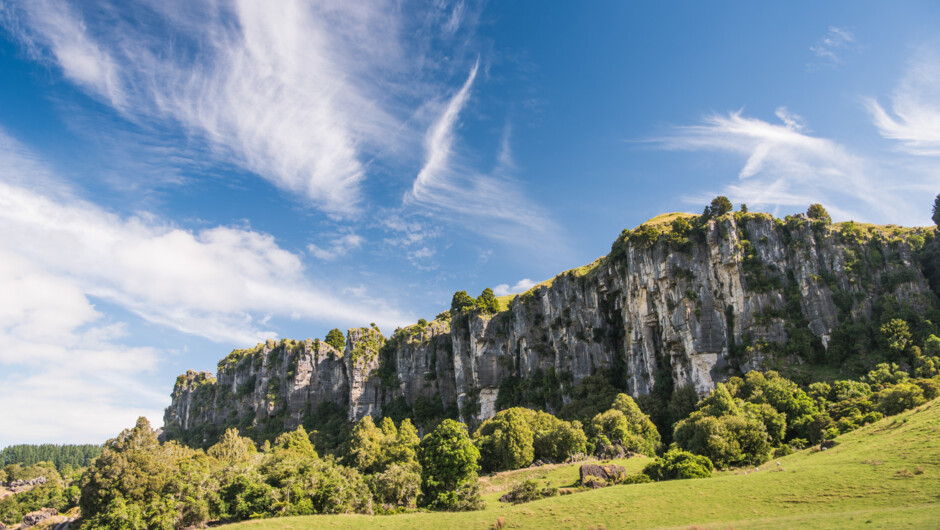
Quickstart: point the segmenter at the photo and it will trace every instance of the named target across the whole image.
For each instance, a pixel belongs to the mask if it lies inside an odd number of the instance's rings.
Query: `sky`
[[[385,333],[446,310],[455,291],[513,293],[605,254],[620,231],[666,211],[699,212],[717,194],[779,216],[804,212],[810,203],[822,202],[834,219],[927,226],[940,181],[940,5],[935,2],[576,2],[366,1],[0,0],[0,344],[0,447],[16,443],[102,443],[143,415],[159,426],[176,376],[188,369],[212,371],[227,352],[271,338],[323,338],[330,329],[377,324]]]

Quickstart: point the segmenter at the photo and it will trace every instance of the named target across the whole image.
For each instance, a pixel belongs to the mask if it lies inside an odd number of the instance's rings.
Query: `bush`
[[[713,465],[709,458],[678,449],[673,447],[661,457],[644,467],[643,474],[655,481],[698,478],[707,478],[711,476]]]
[[[502,502],[508,502],[514,504],[518,504],[558,495],[558,488],[547,486],[543,488],[539,485],[538,481],[532,479],[529,479],[517,484],[506,494],[498,499]]]
[[[421,478],[420,474],[413,469],[399,464],[393,464],[384,471],[371,477],[369,481],[370,488],[376,501],[384,506],[389,505],[396,507],[411,508],[415,507],[420,490]]]

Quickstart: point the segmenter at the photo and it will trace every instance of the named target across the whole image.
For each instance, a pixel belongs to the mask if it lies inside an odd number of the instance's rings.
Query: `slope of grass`
[[[550,498],[526,504],[512,506],[494,501],[510,484],[532,473],[557,486],[569,485],[577,475],[577,466],[556,466],[550,469],[530,469],[481,479],[488,505],[487,510],[464,513],[415,513],[391,516],[318,516],[272,519],[239,523],[239,527],[276,529],[325,527],[360,528],[491,528],[500,516],[507,527],[532,528],[609,528],[636,527],[647,528],[700,526],[710,528],[766,528],[775,527],[857,528],[935,527],[940,519],[940,401],[936,400],[918,408],[884,420],[838,438],[839,445],[826,451],[809,450],[774,460],[756,469],[726,471],[713,478],[620,486]],[[625,462],[629,472],[636,472],[648,459],[632,459]]]

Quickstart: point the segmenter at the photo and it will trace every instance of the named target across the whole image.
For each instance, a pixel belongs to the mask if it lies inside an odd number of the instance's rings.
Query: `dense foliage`
[[[668,450],[662,457],[657,458],[643,469],[643,474],[647,475],[651,480],[656,481],[680,479],[707,478],[711,476],[713,466],[711,460],[705,456],[701,456],[676,448]]]
[[[78,445],[68,444],[64,445],[52,444],[22,444],[9,446],[0,451],[0,466],[5,466],[11,464],[21,464],[26,467],[43,462],[52,462],[59,472],[64,472],[71,468],[85,467],[96,457],[100,454],[102,449],[101,445],[86,444]]]
[[[0,472],[0,482],[8,483],[20,480],[31,480],[41,477],[45,479],[45,483],[33,487],[23,492],[0,499],[0,523],[7,524],[15,524],[20,522],[25,514],[45,507],[52,508],[64,512],[78,505],[80,493],[77,485],[78,475],[75,471],[69,471],[61,475],[51,462],[40,462],[29,465],[23,465],[19,463],[7,464]]]

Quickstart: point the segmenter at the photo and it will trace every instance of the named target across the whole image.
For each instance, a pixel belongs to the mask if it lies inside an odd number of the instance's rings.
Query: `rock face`
[[[581,485],[595,489],[618,483],[626,478],[626,471],[625,467],[616,465],[582,464],[579,470]]]
[[[42,509],[25,514],[22,519],[22,526],[23,528],[35,526],[39,523],[59,514],[57,510],[53,508],[42,508]]]
[[[511,380],[550,386],[551,392],[561,394],[582,379],[603,369],[633,397],[651,392],[655,385],[692,385],[701,395],[735,373],[802,363],[813,356],[822,359],[840,347],[840,326],[870,319],[875,307],[888,301],[924,314],[933,296],[913,258],[912,245],[927,232],[888,226],[876,230],[848,224],[829,226],[799,216],[783,221],[764,214],[727,215],[687,234],[645,242],[631,233],[620,237],[609,255],[586,267],[568,271],[514,298],[507,309],[492,315],[472,311],[405,328],[386,340],[376,328],[351,329],[343,353],[318,340],[268,342],[247,350],[236,350],[220,362],[217,376],[192,371],[179,377],[165,415],[166,437],[192,436],[202,429],[207,440],[230,424],[274,431],[294,428],[312,415],[337,407],[351,420],[382,415],[384,407],[457,409],[464,420],[474,423],[495,415],[501,385]]]

